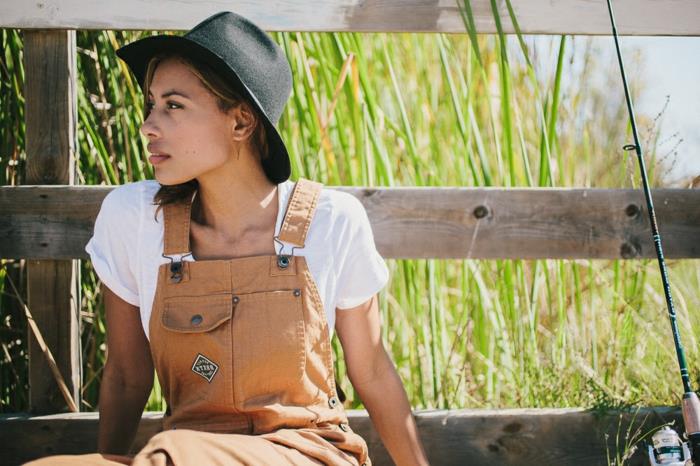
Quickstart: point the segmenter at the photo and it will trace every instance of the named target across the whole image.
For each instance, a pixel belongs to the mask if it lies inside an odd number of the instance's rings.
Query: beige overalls
[[[163,421],[164,431],[154,436],[135,458],[84,455],[70,457],[72,465],[82,457],[80,463],[109,464],[114,462],[137,465],[156,464],[194,465],[267,465],[288,464],[371,465],[365,441],[350,429],[344,409],[337,396],[328,325],[320,296],[304,257],[285,254],[243,257],[225,260],[180,261],[189,252],[190,203],[164,205],[164,253],[171,261],[160,266],[149,328],[151,352],[164,397],[169,407]],[[322,184],[301,178],[294,187],[279,234],[275,239],[303,247],[321,190]]]

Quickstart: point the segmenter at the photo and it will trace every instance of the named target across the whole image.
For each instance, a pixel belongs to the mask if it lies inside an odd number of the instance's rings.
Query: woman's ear
[[[239,141],[244,141],[249,138],[255,129],[258,122],[257,116],[250,104],[242,100],[228,111],[231,117],[231,129],[234,140]]]

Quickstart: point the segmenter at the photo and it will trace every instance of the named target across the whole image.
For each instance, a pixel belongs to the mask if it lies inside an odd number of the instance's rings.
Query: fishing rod
[[[653,440],[654,447],[650,446],[649,453],[652,466],[661,465],[687,465],[686,461],[691,461],[690,465],[700,466],[700,401],[695,392],[691,389],[690,380],[685,357],[685,352],[681,342],[664,256],[644,160],[636,126],[634,113],[619,45],[618,37],[611,0],[607,0],[608,8],[626,100],[629,115],[635,144],[627,144],[622,148],[627,151],[635,150],[638,159],[643,189],[650,221],[652,235],[656,251],[677,357],[684,390],[682,401],[682,408],[687,444],[680,441],[678,435],[667,426],[656,433]]]

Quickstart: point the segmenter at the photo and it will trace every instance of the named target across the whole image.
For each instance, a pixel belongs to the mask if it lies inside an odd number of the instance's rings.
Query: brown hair
[[[236,83],[232,80],[225,79],[209,65],[194,58],[173,52],[168,52],[155,55],[151,58],[147,66],[143,89],[144,105],[144,122],[149,114],[148,95],[150,86],[157,66],[166,59],[175,58],[187,65],[203,84],[217,99],[217,106],[223,114],[242,101],[247,102],[256,114],[257,124],[252,135],[253,140],[258,150],[259,160],[261,161],[269,156],[266,132],[261,113],[249,98],[245,97],[245,92],[240,84]],[[194,193],[198,188],[198,181],[194,179],[187,182],[175,185],[161,185],[154,197],[153,204],[159,206],[156,212],[156,218],[159,209],[164,205],[174,203],[189,201]]]

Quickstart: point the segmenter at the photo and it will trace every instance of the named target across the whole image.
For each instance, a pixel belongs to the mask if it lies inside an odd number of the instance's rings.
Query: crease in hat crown
[[[203,20],[182,36],[174,35],[161,35],[146,37],[133,42],[117,50],[117,55],[126,62],[143,89],[147,64],[154,55],[163,52],[179,53],[205,62],[226,78],[231,79],[242,88],[264,117],[271,153],[263,163],[266,172],[272,181],[281,182],[288,178],[291,170],[288,152],[275,126],[281,116],[292,89],[291,68],[283,51],[268,34],[245,17],[225,10]]]

